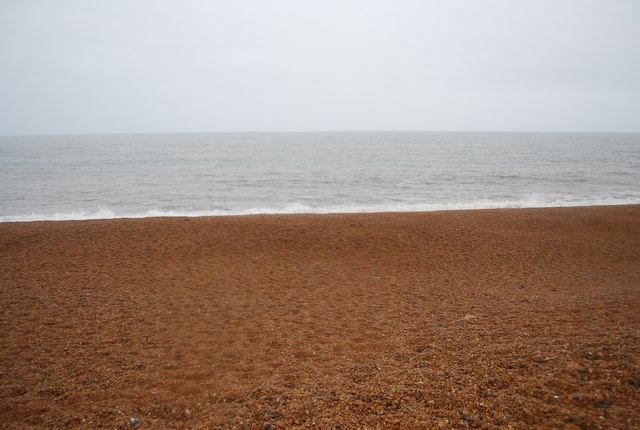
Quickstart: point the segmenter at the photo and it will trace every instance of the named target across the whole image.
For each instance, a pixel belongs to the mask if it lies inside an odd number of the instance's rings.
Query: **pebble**
[[[92,295],[92,293],[85,293],[86,298],[87,297],[91,297]]]
[[[131,426],[135,426],[139,423],[139,419],[137,418],[132,418],[134,417],[130,418],[129,422]]]
[[[471,422],[475,421],[475,419],[470,417],[463,413],[461,415],[461,419],[467,421]]]

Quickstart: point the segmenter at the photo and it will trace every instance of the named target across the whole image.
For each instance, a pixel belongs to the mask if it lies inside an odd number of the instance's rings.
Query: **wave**
[[[471,202],[443,203],[412,203],[374,204],[370,205],[360,204],[348,204],[317,206],[300,203],[294,203],[280,207],[255,207],[242,209],[220,210],[201,210],[189,211],[152,209],[138,212],[116,212],[107,208],[100,208],[94,211],[78,210],[80,211],[58,212],[51,214],[35,214],[0,216],[0,222],[22,222],[111,219],[126,218],[222,216],[264,214],[300,214],[353,213],[398,212],[418,212],[483,209],[563,207],[640,204],[640,198],[624,198],[604,197],[597,199],[573,199],[569,200],[555,199],[497,200],[479,200]]]

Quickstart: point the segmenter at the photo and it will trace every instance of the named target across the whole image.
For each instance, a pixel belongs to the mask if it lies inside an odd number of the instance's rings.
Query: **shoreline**
[[[135,428],[289,428],[382,427],[387,428],[604,427],[633,428],[640,403],[640,205],[454,210],[416,212],[289,214],[13,222],[0,222],[0,393],[0,420],[9,428],[29,427],[130,428],[130,417],[140,420]]]
[[[249,212],[252,210],[225,213],[217,210],[184,212],[150,210],[143,214],[120,215],[116,216],[113,212],[107,209],[100,209],[97,213],[108,212],[114,216],[101,217],[97,215],[85,215],[85,211],[81,211],[77,218],[55,218],[58,217],[71,216],[70,213],[56,213],[52,215],[12,215],[0,216],[0,224],[9,223],[51,222],[72,221],[126,220],[164,218],[202,218],[237,217],[263,215],[271,216],[308,215],[327,215],[390,214],[473,211],[502,210],[556,209],[565,208],[621,207],[638,206],[640,202],[631,203],[607,203],[563,205],[517,206],[475,207],[469,207],[465,204],[445,204],[423,205],[417,206],[433,206],[438,208],[422,210],[384,210],[346,211],[332,210],[315,212],[278,210],[274,209],[273,212]],[[19,219],[21,218],[34,218],[32,219]]]

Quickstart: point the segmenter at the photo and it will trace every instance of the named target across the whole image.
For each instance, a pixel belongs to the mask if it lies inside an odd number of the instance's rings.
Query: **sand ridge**
[[[137,418],[136,428],[421,428],[639,428],[640,382],[638,347],[640,336],[640,206],[366,214],[262,215],[233,217],[163,218],[0,224],[0,425],[4,428],[131,428],[130,418]]]

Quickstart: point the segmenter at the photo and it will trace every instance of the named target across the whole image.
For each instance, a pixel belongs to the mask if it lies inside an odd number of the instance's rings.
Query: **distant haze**
[[[0,134],[51,134],[226,131],[451,130],[594,131],[640,131],[640,1],[634,0],[502,0],[387,0],[275,0],[181,1],[159,0],[59,1],[1,0],[0,5]]]

